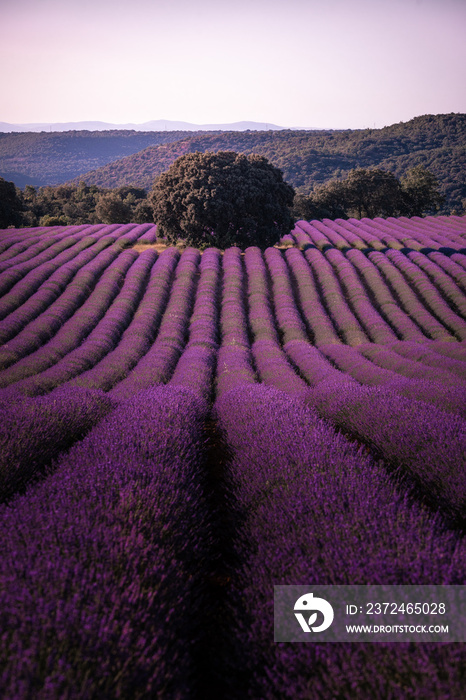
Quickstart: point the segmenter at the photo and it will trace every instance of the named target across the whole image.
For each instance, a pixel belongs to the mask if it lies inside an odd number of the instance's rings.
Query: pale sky
[[[201,124],[254,120],[287,127],[352,128],[382,127],[428,113],[466,112],[466,0],[0,0],[0,121],[13,123],[97,120],[115,123],[141,123],[155,119],[180,120]]]

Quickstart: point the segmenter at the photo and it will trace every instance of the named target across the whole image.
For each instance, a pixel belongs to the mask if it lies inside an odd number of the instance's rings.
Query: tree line
[[[139,223],[154,222],[163,225],[162,216],[182,215],[181,210],[175,211],[169,188],[183,188],[183,197],[191,201],[191,211],[203,210],[202,198],[208,195],[209,207],[215,191],[223,194],[216,204],[216,214],[211,217],[212,228],[215,218],[224,223],[227,218],[250,215],[254,205],[244,193],[257,186],[265,191],[272,186],[271,172],[282,172],[261,156],[246,156],[231,152],[223,152],[221,159],[227,166],[214,172],[207,163],[215,154],[196,153],[183,155],[164,173],[157,177],[150,192],[142,188],[127,186],[111,189],[80,183],[36,188],[29,185],[22,191],[12,183],[0,178],[0,228],[15,227],[68,225],[106,223]],[[443,205],[438,182],[431,172],[421,165],[413,167],[400,179],[390,172],[377,168],[355,168],[345,178],[335,178],[323,184],[316,184],[309,196],[298,193],[285,181],[288,191],[285,203],[289,217],[287,221],[322,219],[403,216],[434,214]],[[179,163],[197,164],[201,170],[193,175],[192,169],[180,169]],[[256,164],[252,180],[246,167],[246,161]],[[232,198],[238,201],[238,213],[230,207]],[[254,199],[256,208],[260,207],[260,197],[257,191]],[[266,194],[267,206],[271,210],[273,198]],[[243,170],[234,170],[230,165],[240,163]],[[236,196],[241,189],[243,196]],[[177,176],[169,177],[174,171]]]
[[[263,156],[282,171],[285,180],[292,185],[298,194],[309,195],[315,186],[324,184],[333,179],[342,179],[348,176],[351,170],[361,168],[378,168],[393,173],[398,179],[406,176],[408,170],[421,164],[438,178],[440,191],[444,198],[440,214],[461,214],[465,211],[466,189],[466,114],[446,115],[428,115],[380,129],[353,130],[230,132],[194,134],[173,142],[150,146],[139,152],[108,164],[72,180],[75,185],[81,180],[100,187],[113,188],[128,184],[151,190],[154,177],[166,171],[177,158],[187,153],[229,151]]]
[[[114,189],[101,188],[95,185],[86,185],[83,181],[78,185],[61,185],[36,188],[28,184],[22,191],[12,183],[0,178],[0,228],[17,227],[75,225],[105,223],[143,223],[153,221],[151,208],[148,203],[148,193],[142,188],[127,186]]]
[[[129,185],[151,191],[155,177],[168,169],[177,158],[187,153],[227,151],[264,156],[275,166],[282,170],[284,179],[301,195],[310,195],[315,186],[324,184],[330,180],[346,178],[354,168],[380,168],[402,179],[413,166],[422,165],[438,178],[440,191],[445,198],[441,208],[441,214],[463,214],[466,197],[466,114],[425,115],[379,129],[344,130],[209,132],[135,132],[120,130],[109,132],[91,132],[87,131],[15,134],[0,134],[0,175],[23,189],[27,183],[38,187],[68,183],[78,186],[81,181],[107,190]]]

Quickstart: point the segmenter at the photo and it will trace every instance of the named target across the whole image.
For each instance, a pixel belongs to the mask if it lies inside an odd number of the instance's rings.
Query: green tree
[[[43,215],[39,221],[39,225],[44,227],[51,226],[65,226],[70,224],[66,216]]]
[[[110,224],[117,223],[129,223],[131,220],[131,207],[125,202],[115,192],[110,192],[101,195],[97,201],[95,210],[97,218],[104,223]]]
[[[370,218],[403,215],[405,211],[405,203],[400,182],[392,173],[376,168],[358,168],[350,171],[348,177],[345,181],[345,186],[344,190],[345,198],[344,202],[347,213],[358,218],[366,217]]]
[[[295,215],[309,220],[309,216],[302,216],[302,214],[312,214],[312,218],[320,219],[327,218],[331,219],[352,217],[358,218],[369,217],[367,218],[409,215],[409,206],[407,197],[399,181],[394,174],[377,168],[358,168],[351,170],[346,179],[333,179],[315,188],[307,200],[300,197],[296,203],[293,211]]]
[[[296,218],[308,220],[329,218],[327,219],[347,218],[347,199],[345,185],[345,181],[334,179],[324,184],[317,186],[310,196],[296,195],[292,212]]]
[[[152,223],[154,222],[152,206],[150,204],[147,199],[140,200],[134,205],[133,212],[132,221],[139,224],[148,223]]]
[[[7,181],[0,177],[0,228],[7,228],[11,226],[21,226],[22,220],[22,214],[24,207],[20,191],[15,186],[13,182]]]
[[[233,245],[243,247],[254,245],[264,248],[278,242],[283,235],[291,230],[293,221],[290,211],[294,196],[294,189],[283,180],[282,172],[261,156],[255,155],[246,156],[232,151],[190,153],[178,158],[169,169],[158,177],[149,196],[160,235],[166,237],[171,244],[182,238],[187,244],[199,247],[216,246],[223,248]]]
[[[428,212],[435,213],[444,201],[444,197],[439,193],[439,184],[436,177],[422,165],[417,165],[407,171],[407,175],[401,178],[401,186],[405,196],[407,208],[410,216],[422,216],[423,213]]]

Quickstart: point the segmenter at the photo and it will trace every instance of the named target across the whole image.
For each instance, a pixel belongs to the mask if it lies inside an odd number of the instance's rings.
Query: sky
[[[140,123],[158,119],[179,120],[200,124],[226,123],[247,120],[271,123],[290,128],[379,128],[423,115],[466,111],[466,0],[0,0],[0,121],[13,123],[82,121],[97,120],[119,124]]]

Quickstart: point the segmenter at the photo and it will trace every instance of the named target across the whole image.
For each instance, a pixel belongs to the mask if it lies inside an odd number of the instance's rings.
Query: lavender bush
[[[55,474],[1,511],[2,555],[0,565],[1,674],[0,683],[6,697],[24,700],[59,698],[190,698],[195,694],[197,676],[195,663],[197,646],[202,635],[202,611],[205,604],[205,571],[211,538],[205,503],[202,464],[202,429],[207,407],[185,389],[165,387],[146,391],[115,409],[58,463]]]
[[[46,396],[35,400],[10,392],[0,392],[0,502],[7,500],[18,490],[22,490],[31,482],[44,473],[59,453],[71,447],[73,443],[80,439],[110,411],[114,404],[103,392],[83,389],[74,391],[59,389]]]
[[[317,698],[325,700],[332,697],[389,698],[405,697],[412,698],[461,696],[463,651],[461,645],[343,644],[273,644],[273,584],[298,584],[450,584],[464,582],[464,541],[446,529],[439,518],[430,516],[423,508],[410,503],[404,490],[389,479],[385,470],[322,421],[304,405],[271,388],[258,385],[235,389],[223,395],[215,404],[215,415],[231,453],[226,474],[230,502],[239,524],[233,544],[242,565],[232,571],[228,599],[232,608],[232,625],[227,632],[230,647],[225,672],[230,683],[223,697],[280,698]]]

